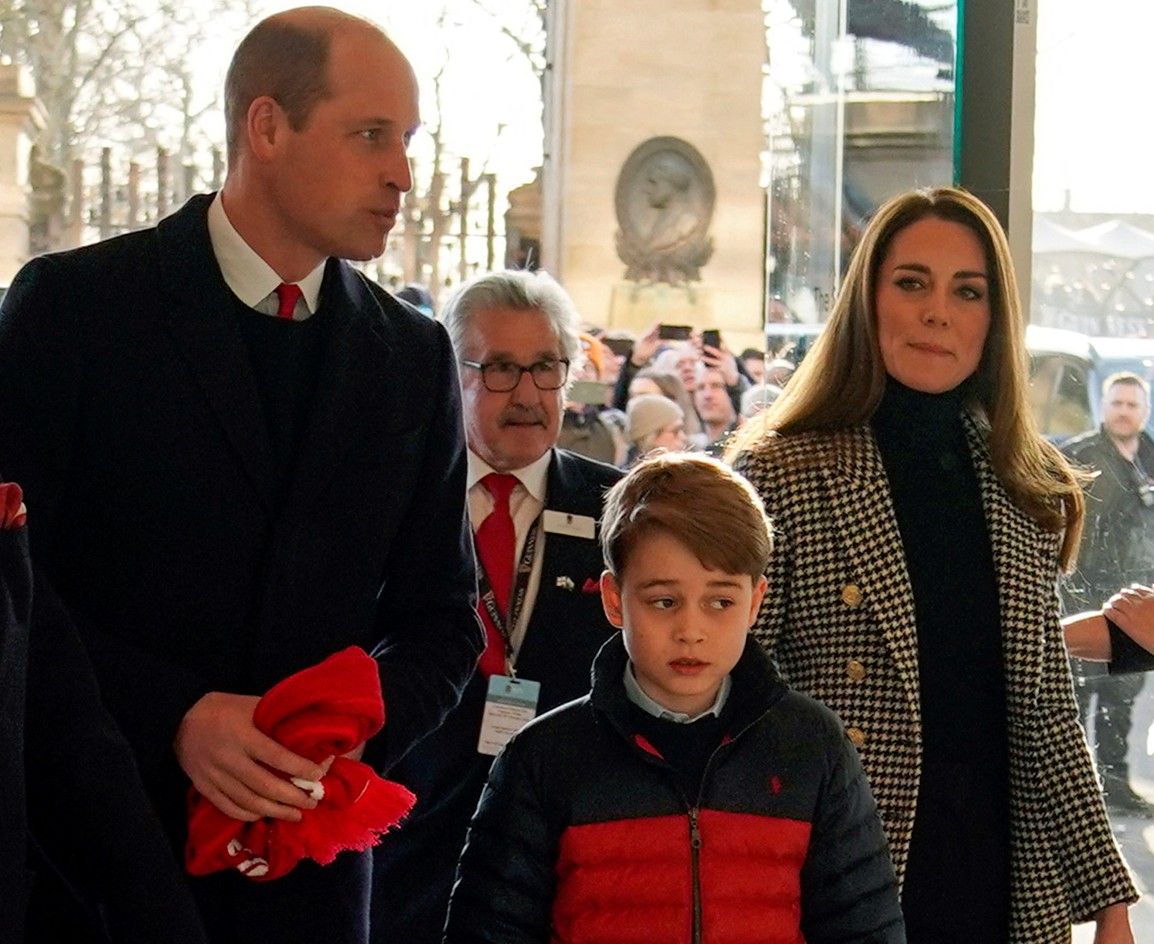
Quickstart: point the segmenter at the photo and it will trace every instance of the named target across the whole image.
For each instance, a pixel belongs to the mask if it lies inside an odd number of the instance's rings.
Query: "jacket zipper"
[[[714,761],[727,744],[721,744],[713,751],[707,760],[699,787],[696,805],[691,806],[684,792],[677,788],[688,811],[692,885],[692,944],[702,944],[702,906],[700,864],[700,851],[702,843],[698,820],[701,805],[704,800],[705,787],[709,773]],[[733,735],[728,743],[732,743],[739,739],[768,713],[768,709],[755,719],[738,730],[737,734]],[[635,748],[645,762],[668,768],[667,762],[640,749]]]
[[[702,944],[702,912],[700,870],[700,850],[702,842],[698,826],[698,815],[699,811],[697,807],[691,807],[688,812],[689,818],[691,858],[692,888],[692,917],[693,921],[692,934],[693,944]]]

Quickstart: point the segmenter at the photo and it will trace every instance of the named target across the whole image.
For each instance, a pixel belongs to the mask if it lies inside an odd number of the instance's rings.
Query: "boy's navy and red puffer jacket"
[[[671,768],[633,728],[623,682],[627,655],[619,635],[609,639],[596,659],[592,694],[538,718],[515,737],[496,761],[470,829],[450,907],[445,939],[448,944],[772,944],[899,943],[905,940],[897,889],[880,821],[856,754],[835,715],[819,703],[786,688],[759,645],[750,638],[732,677],[730,728],[708,764],[698,797],[685,797]]]

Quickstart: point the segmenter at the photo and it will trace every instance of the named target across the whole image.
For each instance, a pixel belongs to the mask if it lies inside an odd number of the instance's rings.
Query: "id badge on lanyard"
[[[506,676],[493,675],[489,680],[478,745],[478,752],[487,755],[496,755],[514,734],[535,717],[540,691],[540,683]]]

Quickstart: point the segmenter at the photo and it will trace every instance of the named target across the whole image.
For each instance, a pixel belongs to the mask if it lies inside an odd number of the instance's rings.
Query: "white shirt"
[[[538,526],[537,542],[525,596],[516,625],[511,628],[511,642],[514,663],[524,638],[540,583],[544,557],[546,536],[538,521],[545,506],[547,475],[553,450],[549,450],[531,465],[509,472],[519,481],[510,494],[510,511],[514,524],[516,543],[514,561],[519,561],[530,527]],[[470,519],[474,534],[484,520],[493,510],[495,500],[481,481],[485,476],[496,471],[472,451],[468,450],[467,498]]]
[[[227,286],[244,304],[269,315],[276,315],[278,306],[275,290],[283,281],[261,256],[248,245],[229,220],[223,206],[221,193],[217,192],[210,205],[207,217],[208,230],[212,248]],[[293,316],[294,320],[306,320],[317,308],[326,260],[322,261],[314,270],[297,283],[302,291],[302,297],[297,303]]]

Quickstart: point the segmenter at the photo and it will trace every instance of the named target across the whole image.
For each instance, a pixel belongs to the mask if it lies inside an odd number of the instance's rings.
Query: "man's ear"
[[[623,616],[621,594],[620,588],[615,577],[608,569],[601,574],[600,589],[604,612],[609,623],[619,629],[623,627]]]
[[[279,139],[288,128],[287,116],[276,100],[269,96],[260,96],[253,100],[247,111],[244,131],[248,150],[258,161],[266,162],[274,156]]]

